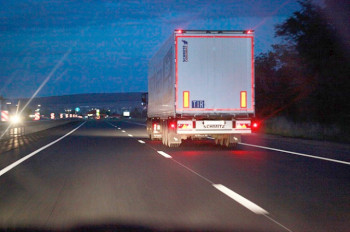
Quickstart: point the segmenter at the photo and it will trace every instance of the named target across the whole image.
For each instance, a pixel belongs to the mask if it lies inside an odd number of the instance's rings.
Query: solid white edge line
[[[245,198],[228,188],[223,185],[219,184],[213,184],[213,188],[214,187],[226,195],[240,204],[253,212],[257,214],[261,214],[263,215],[268,214],[268,212],[259,206]]]
[[[48,144],[27,155],[22,158],[18,160],[6,167],[1,170],[0,171],[0,176],[1,176],[9,171],[23,162],[28,159],[45,149],[60,141],[61,140],[71,134],[77,130],[83,125],[87,122],[85,121],[77,127],[63,136]]]
[[[129,137],[133,137],[133,135],[129,134],[128,135]]]
[[[139,143],[145,144],[146,143],[142,140],[138,140]]]
[[[305,154],[296,152],[289,151],[273,148],[256,145],[244,143],[240,143],[238,144],[254,147],[259,148],[276,151],[286,153],[293,154],[295,155],[307,157],[317,159],[324,160],[332,162],[341,163],[341,164],[350,165],[350,162],[343,161],[339,160],[322,157]]]
[[[288,228],[277,221],[267,215],[262,215],[264,216],[271,221],[280,226],[286,230],[290,232],[294,232]]]
[[[171,156],[166,153],[162,151],[157,151],[158,153],[166,158],[173,158]]]

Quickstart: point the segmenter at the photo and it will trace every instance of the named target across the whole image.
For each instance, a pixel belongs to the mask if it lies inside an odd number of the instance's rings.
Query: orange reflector
[[[183,107],[185,108],[189,108],[189,91],[184,91],[183,94]]]
[[[245,91],[241,91],[240,94],[240,104],[241,108],[247,108],[247,92]]]

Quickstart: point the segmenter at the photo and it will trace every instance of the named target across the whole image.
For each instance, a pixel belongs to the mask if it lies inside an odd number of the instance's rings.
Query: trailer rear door
[[[176,65],[175,69],[176,87],[176,113],[203,113],[207,114],[212,112],[223,113],[254,113],[254,64],[253,41],[253,34],[248,34],[190,34],[175,34],[175,53]]]

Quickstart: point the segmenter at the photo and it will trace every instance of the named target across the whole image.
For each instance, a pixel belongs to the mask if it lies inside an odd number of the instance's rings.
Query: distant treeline
[[[258,55],[255,62],[256,72],[256,108],[258,117],[264,119],[282,116],[294,122],[313,122],[325,125],[336,124],[340,126],[348,126],[350,122],[350,103],[350,66],[349,51],[350,47],[349,28],[349,5],[344,1],[326,1],[323,6],[315,5],[309,0],[299,1],[301,9],[281,24],[275,26],[275,35],[281,39],[282,43],[273,45],[271,51]]]

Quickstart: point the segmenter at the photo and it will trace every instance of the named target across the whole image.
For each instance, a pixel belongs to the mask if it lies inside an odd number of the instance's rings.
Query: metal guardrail
[[[7,122],[4,122],[0,124],[0,139],[4,139],[16,137],[24,135],[25,133],[24,125],[11,125],[11,124]]]
[[[25,135],[25,127],[23,126],[19,126],[17,127],[13,127],[8,130],[8,133],[10,138],[17,137]]]
[[[37,132],[68,123],[77,120],[75,119],[59,119],[57,120],[53,120],[31,121],[27,121],[20,124],[14,124],[12,125],[8,122],[4,122],[0,123],[0,139],[7,139],[21,136]]]

